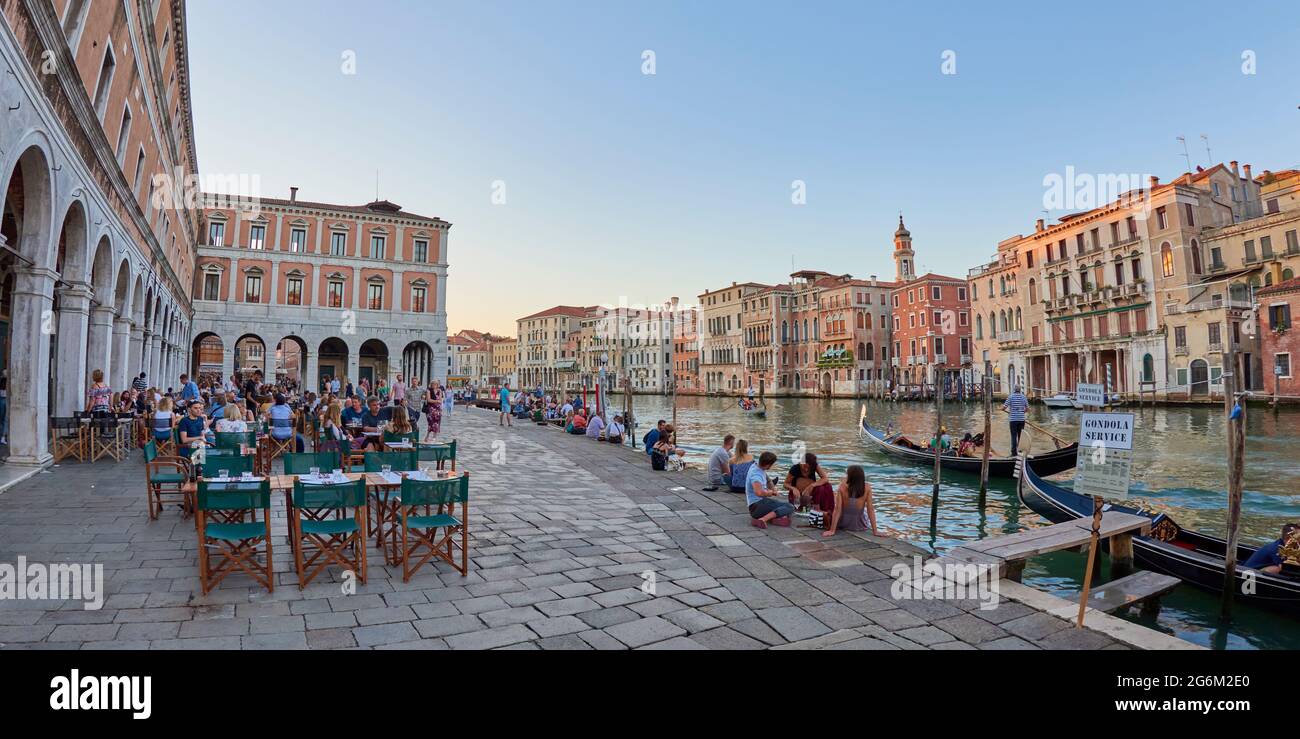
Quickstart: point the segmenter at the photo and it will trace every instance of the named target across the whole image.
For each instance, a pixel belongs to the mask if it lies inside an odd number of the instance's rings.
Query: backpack
[[[656,471],[664,471],[666,468],[667,456],[656,451],[651,453],[651,461],[652,469]]]

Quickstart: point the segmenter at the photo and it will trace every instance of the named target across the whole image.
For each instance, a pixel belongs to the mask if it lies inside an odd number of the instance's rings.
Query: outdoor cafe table
[[[397,546],[398,535],[397,531],[400,512],[400,496],[401,478],[398,472],[390,473],[397,476],[396,481],[385,479],[383,473],[377,472],[358,473],[350,472],[343,475],[350,481],[365,480],[367,497],[374,500],[373,510],[377,511],[378,518],[375,522],[376,546],[384,551],[386,564],[393,565],[401,563]],[[284,491],[287,515],[291,518],[295,515],[293,500],[294,481],[304,476],[283,474],[269,476],[270,489]],[[439,478],[436,472],[428,475],[429,479],[457,479],[464,471],[452,473],[446,478]],[[385,540],[391,536],[391,547],[385,545]]]

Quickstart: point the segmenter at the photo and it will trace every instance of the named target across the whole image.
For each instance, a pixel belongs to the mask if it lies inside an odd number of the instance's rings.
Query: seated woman
[[[839,486],[834,496],[834,511],[829,517],[828,527],[823,533],[824,537],[833,536],[838,530],[853,531],[866,531],[868,526],[873,536],[880,536],[877,526],[871,487],[866,481],[864,470],[861,466],[853,465],[848,468],[846,478]]]
[[[625,428],[623,422],[623,417],[616,414],[606,430],[606,441],[612,443],[621,445],[623,442],[623,436],[625,432]]]
[[[677,447],[675,443],[675,430],[672,424],[666,424],[654,445],[651,451],[651,457],[652,469],[660,470],[667,469],[670,463],[676,471],[684,468],[684,460],[685,450]]]
[[[220,433],[246,433],[248,429],[247,424],[243,419],[243,409],[236,403],[227,403],[222,407],[220,416],[215,425],[215,430]],[[215,409],[213,417],[217,417]]]
[[[747,440],[740,439],[736,441],[735,450],[730,460],[731,477],[730,492],[745,493],[744,482],[750,468],[754,463],[754,458],[748,451]]]
[[[958,444],[957,455],[961,457],[975,457],[976,446],[973,437],[968,431]]]
[[[410,434],[415,430],[411,423],[405,406],[399,405],[392,408],[390,417],[388,422],[382,427],[382,431],[385,436],[398,435],[406,435]]]
[[[822,512],[830,511],[834,504],[834,493],[826,470],[818,465],[816,454],[806,453],[803,462],[792,466],[785,479],[784,486],[788,494],[789,502],[804,511],[811,506]]]
[[[153,413],[152,430],[154,439],[159,442],[169,441],[173,435],[173,429],[176,419],[172,409],[172,402],[170,398],[164,398],[160,403],[158,409]]]
[[[573,415],[568,429],[569,433],[576,435],[585,435],[588,422],[584,411],[576,411]]]
[[[350,446],[350,437],[343,425],[342,414],[342,402],[334,401],[327,407],[321,425],[321,441],[331,441]]]
[[[274,402],[266,411],[265,415],[269,428],[268,432],[271,438],[277,441],[294,440],[295,452],[302,453],[305,448],[305,440],[302,435],[295,432],[293,421],[293,413],[287,403],[286,397],[281,393],[275,393]]]

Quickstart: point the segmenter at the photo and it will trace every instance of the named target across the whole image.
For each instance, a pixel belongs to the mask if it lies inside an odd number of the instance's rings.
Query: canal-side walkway
[[[195,527],[172,509],[152,523],[145,514],[143,469],[138,455],[120,464],[62,465],[0,493],[0,564],[68,562],[103,564],[106,594],[102,608],[86,611],[80,601],[0,600],[0,648],[258,649],[269,648],[762,649],[1107,649],[1188,647],[1187,643],[1100,613],[1088,615],[1089,629],[1078,630],[1067,619],[1070,603],[1003,580],[999,605],[986,611],[979,600],[896,598],[891,568],[926,553],[904,541],[844,533],[825,539],[817,529],[750,526],[742,495],[702,491],[701,471],[653,472],[644,454],[527,423],[500,429],[494,412],[458,407],[443,430],[460,441],[459,466],[471,472],[472,563],[467,577],[443,565],[427,566],[405,584],[399,571],[372,555],[366,585],[352,585],[336,571],[299,591],[286,540],[283,508],[274,509],[276,588],[271,594],[234,575],[207,597],[198,592]]]

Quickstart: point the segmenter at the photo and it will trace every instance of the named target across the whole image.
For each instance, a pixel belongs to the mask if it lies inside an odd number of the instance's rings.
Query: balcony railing
[[[996,336],[996,341],[1000,343],[1019,342],[1023,340],[1024,336],[1023,330],[1012,330],[998,333]]]
[[[1136,233],[1131,233],[1126,235],[1121,235],[1120,240],[1111,244],[1112,249],[1113,248],[1123,247],[1141,240],[1141,236]]]
[[[1175,356],[1184,356],[1188,355],[1189,351],[1187,346],[1175,346]]]
[[[1223,353],[1223,347],[1222,343],[1209,343],[1206,350],[1210,353]]]
[[[947,365],[947,358],[946,354],[940,354],[934,356],[934,363],[940,365]]]
[[[972,363],[973,359],[971,355],[967,354],[962,354],[964,355],[960,355],[960,363],[964,365]]]

